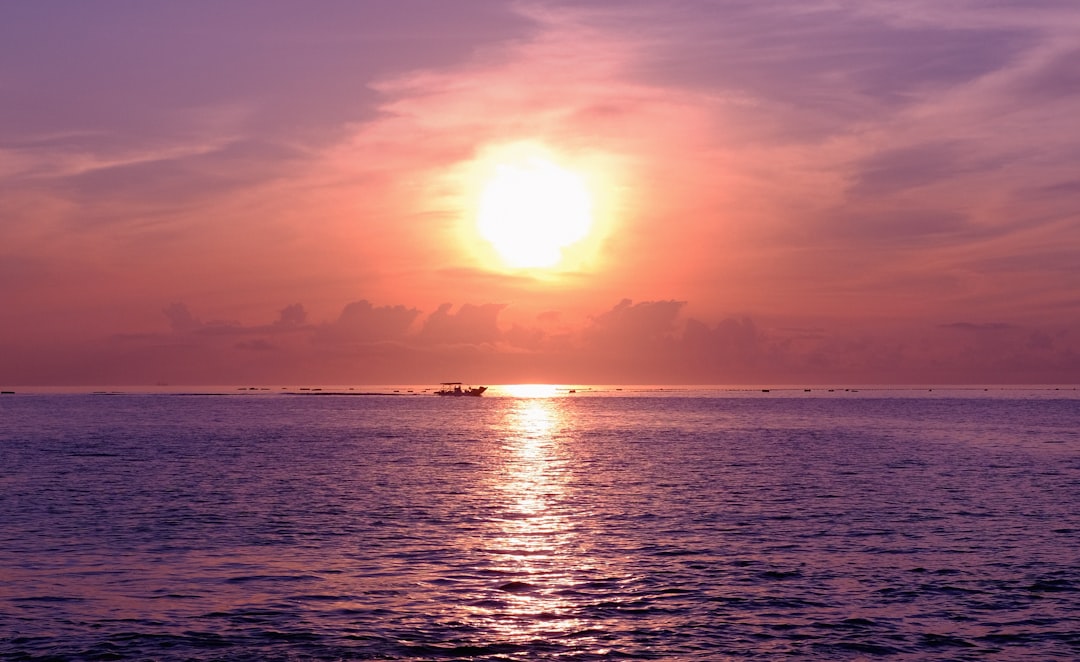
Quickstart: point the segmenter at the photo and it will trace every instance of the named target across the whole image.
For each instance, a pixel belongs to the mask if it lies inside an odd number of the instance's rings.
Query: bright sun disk
[[[484,187],[480,198],[477,222],[480,235],[489,242],[508,266],[519,268],[554,267],[562,258],[562,249],[586,238],[592,225],[592,204],[588,189],[580,176],[542,157],[533,157],[514,163],[500,163]]]

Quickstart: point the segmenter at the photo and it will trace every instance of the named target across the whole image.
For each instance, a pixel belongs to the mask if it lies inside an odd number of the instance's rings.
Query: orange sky
[[[1080,9],[1052,0],[979,6],[965,2],[857,3],[623,2],[328,2],[318,11],[290,2],[132,6],[109,2],[11,3],[0,13],[0,384],[414,383],[434,381],[611,383],[1074,383],[1080,380],[1080,220],[1078,55]],[[477,202],[500,155],[524,145],[580,177],[592,194],[593,230],[552,269],[506,267],[476,229]]]

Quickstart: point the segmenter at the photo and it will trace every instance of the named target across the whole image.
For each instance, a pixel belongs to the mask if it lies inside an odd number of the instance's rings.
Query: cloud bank
[[[91,339],[59,349],[46,360],[33,356],[18,357],[4,365],[4,382],[16,384],[312,384],[425,384],[451,380],[496,383],[799,385],[1011,383],[1071,384],[1080,367],[1080,340],[1070,328],[959,321],[929,327],[911,326],[900,331],[893,325],[810,328],[775,327],[747,317],[729,317],[710,324],[686,314],[686,303],[672,300],[634,302],[625,298],[571,333],[550,327],[551,311],[539,316],[533,325],[499,325],[502,304],[445,304],[427,313],[404,305],[376,305],[364,299],[346,304],[335,319],[311,323],[301,304],[286,305],[275,320],[251,326],[228,321],[203,321],[180,302],[162,308],[163,330],[150,333],[118,335],[103,341]]]

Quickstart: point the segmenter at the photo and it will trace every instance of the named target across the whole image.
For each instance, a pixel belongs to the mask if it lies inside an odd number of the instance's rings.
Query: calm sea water
[[[6,659],[303,660],[371,659],[418,660],[768,659],[796,655],[819,659],[1000,660],[1080,659],[1080,401],[1075,390],[811,392],[709,391],[575,393],[559,397],[303,396],[274,393],[215,395],[119,394],[21,394],[0,396],[0,652]]]

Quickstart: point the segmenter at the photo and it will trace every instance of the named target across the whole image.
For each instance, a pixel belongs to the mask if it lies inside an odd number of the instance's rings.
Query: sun
[[[477,212],[477,226],[480,236],[488,241],[506,265],[515,268],[549,268],[558,265],[563,256],[563,249],[586,238],[593,224],[591,196],[583,178],[542,155],[530,155],[497,163],[482,189]]]

